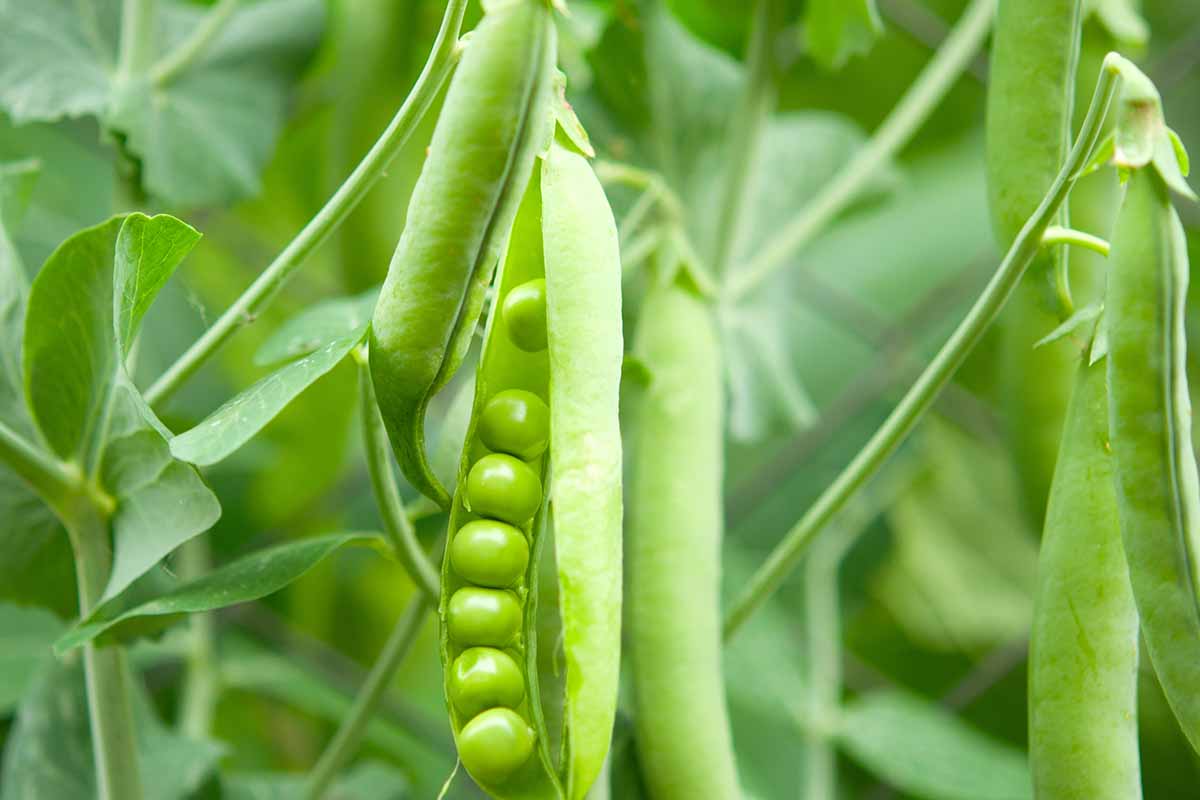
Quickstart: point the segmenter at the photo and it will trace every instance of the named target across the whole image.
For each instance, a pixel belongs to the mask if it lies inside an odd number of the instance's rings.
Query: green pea
[[[487,519],[468,522],[454,535],[449,554],[450,564],[456,573],[466,580],[486,587],[507,588],[516,584],[524,574],[529,560],[529,547],[524,535],[517,528],[502,522]]]
[[[507,591],[472,587],[458,589],[450,598],[447,610],[447,622],[449,633],[452,639],[463,645],[480,645],[503,647],[513,642],[522,624],[522,611],[515,597]]]
[[[539,352],[546,349],[548,341],[546,310],[546,283],[544,279],[535,279],[514,287],[503,300],[502,315],[510,340],[520,349],[527,352]]]
[[[510,389],[498,393],[486,403],[480,415],[477,432],[480,439],[490,450],[510,454],[530,462],[544,453],[549,443],[550,429],[550,412],[545,402],[532,392],[516,389]]]
[[[517,525],[524,524],[536,513],[542,502],[542,487],[540,478],[527,464],[511,456],[503,454],[490,454],[479,459],[471,469],[467,479],[466,498],[468,509],[481,516],[495,518]]]
[[[486,709],[495,707],[516,708],[525,697],[525,687],[523,674],[516,661],[503,651],[488,647],[473,647],[466,650],[454,660],[449,677],[449,695],[454,705],[465,717],[473,717]]]
[[[521,767],[532,755],[534,742],[534,731],[518,714],[508,708],[492,708],[482,713],[467,723],[459,734],[457,742],[460,758],[464,766],[472,776],[485,783],[502,783]]]

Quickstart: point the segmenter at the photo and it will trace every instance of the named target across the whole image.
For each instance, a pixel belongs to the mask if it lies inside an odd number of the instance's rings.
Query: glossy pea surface
[[[485,587],[507,588],[516,584],[524,574],[529,560],[529,546],[522,532],[509,524],[494,520],[478,520],[467,523],[459,530],[451,543],[449,555],[451,565],[455,572],[468,581]]]
[[[517,525],[525,523],[536,513],[542,502],[542,485],[539,477],[528,465],[513,456],[495,453],[487,455],[477,461],[468,474],[466,498],[469,509],[480,516],[494,518]]]
[[[516,637],[522,622],[522,612],[517,600],[511,593],[502,590],[470,587],[465,587],[455,592],[448,601],[447,622],[450,636],[458,643],[467,646],[479,645],[502,647],[509,645]]]
[[[526,352],[539,352],[547,348],[548,340],[546,308],[546,283],[544,279],[535,279],[514,287],[503,300],[502,315],[510,340],[520,349]]]
[[[494,451],[511,454],[527,461],[539,457],[547,449],[550,433],[550,412],[545,402],[532,392],[516,389],[510,389],[498,393],[487,402],[482,411],[478,425],[478,435],[485,446]]]
[[[455,706],[464,716],[472,717],[487,709],[495,707],[516,708],[525,696],[524,677],[516,661],[503,651],[489,647],[472,647],[460,654],[452,664],[450,678],[450,697]]]
[[[533,753],[534,737],[532,729],[518,714],[508,708],[492,708],[480,714],[465,725],[458,737],[459,756],[466,769],[476,778],[485,782],[501,783],[508,778],[528,760]]]

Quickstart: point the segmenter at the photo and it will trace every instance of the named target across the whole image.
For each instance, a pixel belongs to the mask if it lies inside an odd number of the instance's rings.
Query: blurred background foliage
[[[726,675],[742,784],[756,798],[795,797],[804,781],[802,753],[810,737],[835,736],[843,797],[1024,797],[1025,657],[1037,547],[1036,517],[1023,505],[1021,477],[1005,441],[994,336],[981,347],[898,457],[829,531],[806,565],[727,649]],[[10,232],[29,272],[69,233],[134,204],[182,216],[205,236],[148,317],[138,362],[138,382],[146,386],[223,310],[317,210],[381,132],[420,71],[444,8],[438,0],[247,0],[243,5],[279,25],[261,44],[276,56],[232,76],[261,114],[146,119],[145,108],[37,122],[0,114],[0,166],[37,159],[26,212]],[[982,166],[986,54],[982,53],[911,143],[854,205],[761,290],[721,311],[730,401],[725,583],[731,593],[859,448],[981,289],[999,259],[987,215]],[[346,548],[277,595],[215,616],[220,692],[211,741],[186,749],[163,723],[147,724],[165,797],[284,797],[314,761],[414,589],[396,564],[368,548]],[[571,18],[559,20],[569,95],[603,159],[661,171],[683,203],[683,227],[701,252],[708,248],[725,130],[735,110],[752,3],[667,0],[668,15],[648,19],[629,0],[571,1]],[[965,5],[959,0],[879,0],[883,32],[864,53],[848,53],[836,72],[816,62],[806,46],[804,2],[794,1],[776,47],[778,100],[751,168],[748,223],[734,246],[734,264],[760,246],[854,153],[910,84]],[[206,473],[225,511],[207,540],[216,565],[268,545],[322,533],[379,528],[357,433],[355,369],[347,362],[317,382],[247,447]],[[172,430],[184,430],[265,373],[254,354],[281,322],[324,298],[361,293],[383,280],[435,117],[431,112],[382,181],[261,317],[245,329],[167,405],[163,417]],[[340,790],[348,797],[433,797],[453,765],[432,622],[427,622]],[[0,604],[0,738],[7,739],[0,799],[24,798],[12,768],[41,730],[82,730],[82,701],[56,706],[67,719],[41,719],[36,699],[44,693],[78,694],[78,675],[51,668],[47,647],[65,623],[47,611]],[[1169,0],[1145,0],[1152,38],[1137,56],[1162,90],[1169,120],[1193,151],[1200,149],[1200,5]],[[1139,698],[1147,797],[1196,797],[1200,772],[1147,670]],[[65,543],[48,518],[0,573],[15,595],[37,585],[58,615],[73,613],[73,577],[61,567]],[[180,628],[134,651],[148,689],[138,715],[171,719],[183,672],[187,637]],[[845,717],[835,733],[811,704],[816,637],[813,605],[832,602],[840,623],[830,643],[843,674]],[[638,798],[638,768],[623,715],[613,744],[613,797]],[[1087,22],[1080,82],[1090,94],[1097,55],[1113,45],[1112,34],[1094,17]],[[1200,264],[1200,212],[1184,207],[1194,264]],[[614,183],[609,193],[620,220],[638,194]],[[641,274],[627,272],[627,318],[636,318]],[[432,546],[445,522],[437,515],[419,521],[421,539]],[[455,390],[450,387],[429,414],[435,437]],[[232,139],[244,163],[205,161]],[[664,114],[674,121],[665,148],[657,122]],[[183,23],[199,9],[171,4]],[[656,76],[671,88],[664,98],[652,92]],[[451,797],[475,796],[459,779]],[[71,761],[86,774],[86,751]],[[196,149],[180,155],[180,136]],[[1098,269],[1081,257],[1075,270]]]

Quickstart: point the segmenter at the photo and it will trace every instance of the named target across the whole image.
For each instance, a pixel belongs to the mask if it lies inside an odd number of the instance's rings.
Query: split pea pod
[[[986,112],[986,165],[988,196],[997,239],[1002,249],[1008,249],[1049,188],[1067,155],[1081,31],[1081,0],[1000,0],[994,29]],[[1040,524],[1052,475],[1070,388],[1075,355],[1065,340],[1034,348],[1035,343],[1059,324],[1054,286],[1056,269],[1065,270],[1065,247],[1039,256],[1031,265],[1000,319],[998,363],[1006,433],[1015,455],[1026,513]],[[1038,391],[1028,391],[1029,381],[1037,379]]]
[[[1154,167],[1133,170],[1114,229],[1106,304],[1110,428],[1115,459],[1116,490],[1126,558],[1148,652],[1170,706],[1193,747],[1200,752],[1200,487],[1191,441],[1191,411],[1186,378],[1184,318],[1188,263],[1184,229],[1171,203],[1166,184]]]
[[[452,81],[429,148],[429,155],[411,197],[407,219],[372,318],[369,361],[378,402],[401,469],[413,486],[446,508],[451,498],[430,469],[425,451],[424,418],[430,398],[453,376],[466,354],[482,308],[484,295],[531,171],[536,153],[544,148],[548,137],[555,53],[555,35],[548,5],[542,0],[496,0],[488,5]]]
[[[1040,554],[1029,660],[1029,745],[1035,797],[1041,800],[1136,800],[1141,797],[1137,723],[1138,621],[1122,547],[1108,431],[1105,365],[1083,363],[1078,367],[1051,490]]]
[[[715,322],[705,303],[678,283],[654,287],[645,299],[633,350],[651,372],[636,423],[628,552],[629,587],[627,594],[629,637],[636,709],[635,720],[636,746],[651,796],[657,800],[733,800],[740,797],[722,676],[719,595],[722,525],[723,425],[721,368]]]
[[[496,282],[496,299],[487,325],[473,408],[449,524],[451,536],[442,576],[441,646],[452,727],[464,767],[495,798],[582,800],[599,773],[608,749],[615,715],[620,646],[621,528],[621,439],[617,416],[622,355],[619,251],[615,224],[602,190],[587,161],[564,141],[554,141],[528,184]],[[542,548],[553,539],[565,668],[565,735],[561,757],[556,757],[541,703],[545,694],[538,679],[538,590]]]

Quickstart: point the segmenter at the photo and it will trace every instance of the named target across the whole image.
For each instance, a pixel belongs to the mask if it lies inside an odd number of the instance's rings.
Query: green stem
[[[360,414],[369,475],[386,534],[398,559],[418,589],[435,602],[440,592],[439,573],[417,539],[415,530],[404,508],[392,470],[391,447],[376,400],[367,359],[356,355],[359,367],[360,399]]]
[[[432,601],[424,593],[418,593],[410,602],[389,637],[337,732],[316,763],[308,779],[304,795],[307,800],[320,800],[341,768],[346,764],[360,745],[372,716],[383,697],[394,674],[412,646],[426,613],[432,606]]]
[[[84,646],[84,662],[95,771],[99,800],[139,800],[142,796],[132,704],[132,676],[124,649],[118,646],[97,647],[94,642]],[[85,617],[99,600],[106,586],[111,566],[107,520],[93,510],[85,508],[71,518],[66,525],[74,551],[81,618]]]
[[[322,208],[247,289],[195,343],[187,349],[144,394],[150,405],[160,405],[215,353],[237,330],[253,321],[291,275],[317,247],[321,245],[383,175],[387,167],[404,145],[436,95],[460,55],[459,33],[467,0],[450,0],[430,56],[410,93],[381,136],[351,174]]]
[[[33,489],[37,494],[61,516],[67,511],[72,499],[81,490],[83,479],[78,472],[26,439],[2,421],[0,421],[0,461],[7,465]]]
[[[713,268],[718,278],[727,270],[742,220],[742,212],[747,191],[747,185],[757,145],[775,102],[775,89],[771,53],[771,43],[775,28],[777,0],[756,0],[747,52],[747,80],[740,108],[733,116],[727,153],[728,158],[723,201],[719,210],[712,259]]]
[[[741,269],[727,273],[729,301],[733,302],[753,291],[785,265],[789,259],[859,196],[864,186],[877,175],[878,170],[904,147],[964,71],[985,39],[991,24],[996,0],[973,0],[935,55],[872,137],[828,184]]]
[[[210,734],[219,688],[214,642],[214,618],[212,612],[199,612],[189,617],[189,646],[178,720],[178,728],[184,735],[201,740]],[[208,538],[199,536],[188,541],[180,548],[177,569],[181,580],[197,579],[208,573],[211,568],[211,556]]]
[[[153,59],[155,23],[155,0],[123,0],[121,17],[120,44],[117,67],[117,76],[119,81],[128,81],[140,74],[148,68]]]
[[[1110,251],[1110,243],[1103,238],[1075,229],[1052,225],[1047,228],[1042,238],[1043,247],[1065,244],[1083,248],[1107,257]]]
[[[1041,246],[1042,237],[1069,192],[1101,133],[1101,126],[1120,79],[1115,54],[1110,54],[1105,60],[1090,107],[1068,158],[1039,206],[1018,235],[998,269],[962,322],[873,436],[788,533],[746,585],[729,610],[724,627],[725,639],[730,638],[747,618],[775,592],[794,567],[814,535],[879,468],[904,439],[993,322]]]
[[[841,557],[845,550],[841,537],[823,537],[814,548],[805,568],[805,627],[808,662],[808,719],[805,728],[805,790],[801,796],[813,798],[836,798],[836,759],[832,736],[835,731],[842,687],[840,615],[838,589],[838,570]]]
[[[220,0],[207,13],[202,23],[193,31],[191,35],[153,66],[150,72],[152,82],[159,87],[166,86],[191,66],[204,52],[228,22],[241,0]]]

